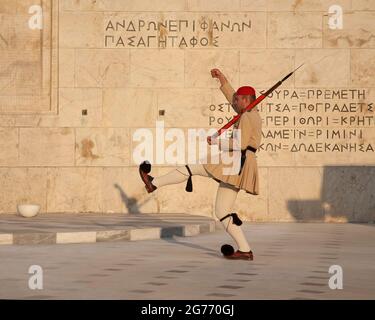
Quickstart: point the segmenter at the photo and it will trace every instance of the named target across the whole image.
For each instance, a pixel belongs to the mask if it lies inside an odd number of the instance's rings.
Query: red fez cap
[[[243,86],[239,88],[236,93],[238,95],[256,95],[254,88],[249,86]]]

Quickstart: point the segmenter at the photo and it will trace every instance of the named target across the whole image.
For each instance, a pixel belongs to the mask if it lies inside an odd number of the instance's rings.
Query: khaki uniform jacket
[[[222,169],[231,167],[232,165],[225,164],[219,160],[219,163],[213,163],[203,164],[204,167],[209,174],[217,181],[221,181],[230,184],[251,194],[255,195],[259,195],[259,175],[257,163],[256,154],[249,150],[247,150],[245,163],[240,174],[231,172],[228,174]],[[255,107],[250,111],[243,113],[239,120],[234,125],[234,129],[241,129],[241,149],[244,150],[249,146],[258,149],[261,143],[262,135],[262,120],[256,107]],[[220,87],[221,90],[227,99],[229,103],[232,103],[233,95],[235,91],[228,82]],[[233,151],[221,151],[224,152],[229,152],[230,155],[233,155]],[[235,154],[239,154],[238,150]]]

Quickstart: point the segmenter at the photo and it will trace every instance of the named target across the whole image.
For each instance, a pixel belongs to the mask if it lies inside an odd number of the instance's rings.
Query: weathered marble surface
[[[18,140],[19,130],[16,128],[0,128],[0,165],[14,164],[18,162]]]
[[[79,87],[128,87],[130,80],[130,54],[128,50],[103,49],[99,50],[83,49],[81,50],[76,50],[75,61],[76,86]]]
[[[103,121],[102,125],[108,127],[154,127],[157,116],[157,101],[158,95],[156,90],[144,88],[109,88],[104,90],[103,91]]]
[[[289,73],[293,69],[295,61],[295,50],[287,49],[252,49],[248,50],[240,50],[240,85],[249,85],[258,88],[266,88],[272,86],[275,82],[275,80]],[[293,86],[295,76],[294,75],[284,83],[285,87]]]
[[[119,0],[63,0],[58,1],[2,0],[0,7],[0,213],[15,213],[17,204],[26,201],[40,203],[42,212],[114,212],[174,212],[181,211],[212,216],[217,182],[195,177],[195,193],[185,194],[184,185],[166,187],[151,195],[147,194],[139,178],[132,152],[138,143],[131,139],[138,128],[148,128],[155,138],[156,121],[164,121],[165,129],[181,129],[185,136],[189,128],[219,128],[235,114],[220,91],[218,81],[210,76],[210,69],[216,67],[223,71],[235,89],[243,85],[253,85],[259,95],[301,63],[306,64],[278,89],[278,93],[264,100],[258,108],[263,120],[264,148],[258,154],[261,194],[257,197],[240,193],[235,208],[245,219],[263,221],[319,220],[326,221],[374,221],[374,200],[369,191],[374,175],[374,152],[291,152],[290,148],[275,150],[274,145],[298,143],[313,145],[317,142],[375,144],[374,121],[363,125],[338,122],[341,117],[374,117],[375,90],[374,3],[368,0],[251,0],[220,0],[216,1],[188,0],[125,1]],[[162,40],[169,36],[209,38],[208,46],[173,47],[154,44],[147,46],[106,46],[104,35],[146,37],[151,34]],[[172,21],[187,21],[190,27],[178,33],[163,27],[159,30],[121,31],[106,30],[109,21],[119,22],[128,21],[161,22]],[[42,3],[45,10],[45,23],[43,32],[27,29],[29,5]],[[343,6],[344,29],[331,31],[328,26],[328,8],[333,4]],[[324,96],[325,90],[365,90],[365,96],[343,99],[337,96],[330,98]],[[214,21],[220,23],[251,22],[251,27],[241,32],[228,29],[220,32],[213,27]],[[343,129],[363,131],[354,137],[316,138],[318,129],[324,134]],[[330,110],[294,109],[301,103],[316,105],[332,104]],[[174,168],[174,164],[154,166],[153,175],[163,174]],[[309,90],[322,90],[322,97],[304,98]],[[363,110],[345,111],[353,102],[367,106]],[[309,116],[323,119],[322,123],[302,124]],[[290,135],[305,129],[309,132],[308,136],[298,139]],[[165,146],[173,146],[174,141],[166,141]],[[4,235],[0,241],[11,241]],[[287,122],[281,124],[283,117],[289,118]],[[128,237],[122,233],[113,237]],[[336,103],[340,110],[331,109]],[[190,30],[195,20],[195,30]],[[282,110],[287,104],[290,110]],[[218,36],[218,47],[214,40]],[[292,97],[293,92],[300,97]]]
[[[59,14],[59,48],[99,48],[102,46],[104,33],[102,23],[104,14],[99,12],[94,13],[90,12],[80,13],[82,12],[70,12],[66,11]],[[79,34],[76,30],[80,30]]]
[[[0,208],[0,213],[15,213],[17,210],[17,205],[24,203],[35,203],[41,206],[41,212],[47,211],[46,195],[47,193],[47,174],[46,169],[42,168],[0,168],[0,183],[1,187],[0,200],[1,205]]]
[[[313,13],[275,12],[268,13],[268,29],[267,48],[322,48],[322,15],[319,13]]]
[[[137,51],[132,51],[131,54],[132,67],[131,76],[131,85],[137,87],[169,87],[167,88],[183,87],[184,83],[184,51],[164,50],[159,50],[149,49],[151,50]]]
[[[374,71],[375,72],[375,49],[359,49],[357,50],[353,49],[351,53],[351,81],[352,85],[368,87],[375,87]]]
[[[296,67],[305,62],[306,64],[301,71],[295,74],[295,87],[306,87],[310,88],[317,87],[349,87],[350,71],[350,52],[347,50],[308,49],[298,50],[295,59]]]
[[[125,128],[81,128],[76,130],[76,165],[81,166],[123,166],[129,164],[129,158],[131,153],[130,146],[129,129]]]
[[[239,64],[240,54],[239,50],[217,50],[213,49],[209,50],[195,50],[191,49],[185,51],[185,61],[186,65],[185,76],[185,87],[212,88],[217,88],[217,84],[208,75],[208,70],[215,68],[219,68],[223,73],[228,75],[228,79],[232,85],[237,87],[239,84],[239,70],[240,66]]]
[[[371,11],[366,12],[364,11],[358,11],[356,12],[349,12],[344,14],[343,17],[344,28],[331,30],[328,26],[328,16],[324,17],[323,44],[324,47],[333,48],[375,48],[375,12]]]
[[[19,128],[19,163],[24,166],[65,166],[74,165],[74,152],[75,136],[73,128]]]
[[[185,0],[163,0],[159,1],[147,0],[139,2],[137,1],[108,0],[93,1],[91,0],[82,0],[78,1],[74,0],[62,0],[62,10],[67,11],[71,10],[72,11],[80,10],[85,11],[159,11],[177,11],[186,9]]]
[[[35,1],[24,0],[16,1],[3,0],[0,6],[0,54],[1,58],[0,69],[0,114],[45,113],[56,112],[57,104],[57,91],[58,61],[56,51],[58,39],[58,8],[56,0],[43,1],[39,0]],[[43,17],[37,17],[43,24],[42,29],[29,28],[29,23],[32,17],[28,10],[32,6],[39,6],[43,12]]]

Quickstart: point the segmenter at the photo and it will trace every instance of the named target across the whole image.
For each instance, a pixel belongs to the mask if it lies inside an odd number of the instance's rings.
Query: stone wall
[[[164,120],[166,128],[219,128],[232,115],[216,81],[210,77],[209,70],[215,66],[224,72],[234,87],[251,84],[259,93],[268,88],[301,63],[306,64],[258,107],[263,119],[263,144],[258,156],[260,176],[260,195],[254,196],[240,192],[235,210],[248,220],[265,221],[375,221],[375,121],[373,104],[375,95],[375,2],[371,0],[151,0],[0,0],[0,213],[15,213],[17,203],[30,201],[42,204],[42,212],[182,212],[212,216],[217,182],[194,176],[194,193],[186,194],[183,185],[168,186],[151,195],[147,195],[138,177],[137,167],[132,158],[132,151],[135,146],[132,136],[137,128],[154,128],[156,121]],[[30,6],[37,4],[43,9],[43,30],[28,28]],[[343,10],[343,29],[330,29],[330,5],[339,5]],[[170,166],[156,166],[154,174],[162,174],[170,170]]]

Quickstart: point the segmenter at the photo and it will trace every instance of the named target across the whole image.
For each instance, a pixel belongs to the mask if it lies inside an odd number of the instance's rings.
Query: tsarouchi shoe
[[[247,252],[243,252],[239,250],[237,250],[237,251],[230,255],[224,255],[225,258],[230,259],[248,260],[253,260],[253,252],[251,251]]]
[[[139,167],[139,173],[141,178],[145,185],[145,187],[148,193],[150,193],[156,190],[157,188],[156,186],[152,184],[152,181],[154,178],[148,174],[151,170],[151,165],[149,162],[145,161],[141,163]]]

